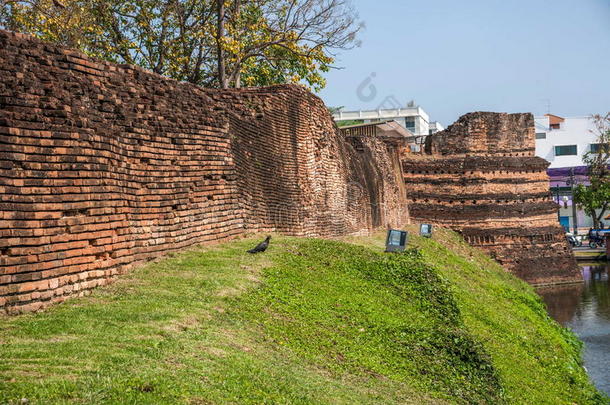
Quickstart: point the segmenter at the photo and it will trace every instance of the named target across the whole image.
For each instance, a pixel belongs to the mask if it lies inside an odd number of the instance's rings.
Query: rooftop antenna
[[[546,98],[541,100],[544,101],[546,106],[546,114],[550,114],[551,112],[551,100],[550,98]]]

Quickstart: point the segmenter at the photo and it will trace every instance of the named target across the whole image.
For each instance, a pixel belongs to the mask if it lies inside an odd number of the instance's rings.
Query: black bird
[[[272,236],[267,236],[265,240],[252,249],[251,249],[246,252],[253,254],[261,252],[263,252],[268,248],[271,237]]]

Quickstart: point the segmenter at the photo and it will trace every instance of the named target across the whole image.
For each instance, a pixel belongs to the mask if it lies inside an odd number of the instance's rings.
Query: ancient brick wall
[[[513,273],[532,284],[576,281],[581,279],[573,254],[566,241],[563,228],[558,224],[557,205],[552,201],[546,169],[549,163],[535,155],[535,134],[533,118],[530,114],[472,113],[464,116],[446,130],[428,137],[424,155],[410,155],[403,160],[403,168],[408,191],[411,217],[414,221],[435,223],[448,226],[460,232],[470,244],[481,247]]]
[[[360,150],[341,136],[321,100],[297,86],[279,86],[261,89],[216,91],[173,81],[132,66],[111,64],[91,60],[80,53],[0,30],[0,309],[11,313],[37,309],[108,282],[136,264],[194,244],[227,239],[248,232],[277,230],[288,234],[331,236],[369,231],[377,226],[397,226],[408,220],[404,192],[396,178],[402,176],[393,145],[372,137]]]
[[[212,96],[229,105],[229,133],[236,134],[232,142],[239,187],[242,199],[241,204],[245,211],[245,224],[248,229],[264,230],[271,229],[302,236],[333,236],[367,232],[378,227],[397,226],[408,221],[408,212],[397,148],[394,144],[374,135],[356,143],[353,139],[346,140],[337,129],[322,101],[310,93],[297,86],[276,86],[265,88],[215,92]],[[249,101],[241,104],[235,98]],[[257,105],[254,110],[244,105]]]
[[[360,224],[360,233],[365,233],[367,229],[382,227],[388,228],[393,224],[400,224],[405,223],[404,218],[409,218],[407,197],[408,192],[404,183],[400,158],[400,149],[405,146],[394,139],[387,139],[377,134],[369,134],[365,136],[347,136],[348,143],[358,152],[349,160],[351,165],[349,172],[354,174],[350,180],[348,191],[350,200],[356,202],[348,205],[348,217],[353,219],[354,223]],[[387,189],[398,190],[398,193],[379,192]],[[368,208],[368,210],[360,210],[361,205]],[[385,157],[390,156],[391,162]],[[384,162],[383,166],[377,163]]]

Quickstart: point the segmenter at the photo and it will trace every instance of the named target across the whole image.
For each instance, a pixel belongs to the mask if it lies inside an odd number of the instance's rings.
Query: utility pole
[[[556,200],[558,205],[557,216],[558,214],[558,222],[562,221],[561,220],[561,215],[560,208],[561,210],[560,200],[559,187],[559,183],[557,183],[555,189],[556,196]]]
[[[566,185],[571,187],[571,191],[572,207],[572,211],[574,235],[577,235],[578,230],[578,226],[576,206],[574,198],[575,183],[574,168],[571,168],[570,171],[569,179],[566,181]]]

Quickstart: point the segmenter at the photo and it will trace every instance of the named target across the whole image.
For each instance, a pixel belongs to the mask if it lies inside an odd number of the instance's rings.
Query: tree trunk
[[[203,62],[203,50],[202,45],[199,45],[199,48],[198,48],[196,61],[192,72],[189,75],[189,82],[195,84],[199,85],[200,84],[201,72],[201,66]]]
[[[598,223],[596,224],[597,226],[602,222],[603,218],[604,215],[607,209],[607,207],[603,207],[601,210],[599,215],[595,215],[594,218],[594,222]]]
[[[218,77],[219,87],[223,89],[228,88],[228,83],[226,77],[226,66],[225,53],[222,44],[222,39],[225,35],[225,11],[224,0],[217,0],[217,34],[216,38],[217,46]]]
[[[235,71],[231,74],[231,78],[229,80],[229,86],[232,82],[235,88],[241,88],[241,62],[238,62],[235,67]],[[236,21],[239,19],[239,15],[241,11],[241,0],[235,0],[234,5],[233,13],[233,17]]]

